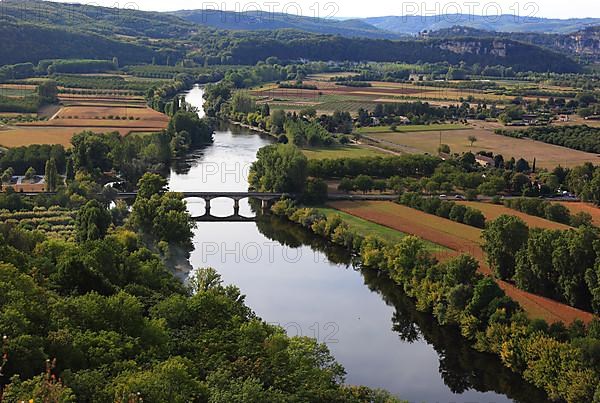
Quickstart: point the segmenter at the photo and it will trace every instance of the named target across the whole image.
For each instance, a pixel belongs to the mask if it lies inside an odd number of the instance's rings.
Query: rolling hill
[[[313,33],[339,35],[347,37],[361,37],[383,39],[393,39],[401,36],[397,34],[380,29],[360,19],[340,20],[298,16],[280,13],[255,12],[251,13],[243,13],[227,11],[197,10],[183,10],[171,13],[171,14],[192,23],[219,29],[249,31],[266,30],[293,29]]]
[[[262,24],[252,25],[249,21],[236,23],[235,15],[228,15],[235,19],[227,24],[216,14],[213,26],[201,23],[202,15],[192,11],[172,14],[108,8],[31,0],[6,0],[1,2],[0,25],[0,60],[5,64],[56,58],[77,58],[110,59],[117,56],[122,64],[149,63],[153,60],[162,65],[168,59],[173,63],[190,57],[202,64],[207,60],[212,64],[254,64],[271,56],[287,61],[304,59],[324,61],[441,62],[511,66],[515,71],[560,72],[580,72],[582,67],[563,54],[508,38],[495,39],[477,36],[454,38],[411,38],[389,40],[387,32],[373,28],[360,21],[330,21],[305,19],[291,26],[284,16],[268,21],[265,26],[272,29],[254,29]]]

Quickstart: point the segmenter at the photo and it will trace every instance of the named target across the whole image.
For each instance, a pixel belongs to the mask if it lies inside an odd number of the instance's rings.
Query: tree
[[[47,161],[45,169],[45,174],[46,190],[49,192],[55,192],[58,186],[59,177],[56,165],[56,162],[54,158]]]
[[[261,107],[261,111],[260,114],[264,117],[266,117],[270,116],[270,107],[268,103],[264,103]]]
[[[373,189],[374,183],[373,179],[369,176],[365,175],[360,175],[354,179],[354,184],[356,188],[356,189],[361,191],[365,194]]]
[[[96,200],[91,200],[79,210],[76,221],[77,239],[82,242],[92,240],[102,239],[106,234],[111,222],[111,217],[109,211]]]
[[[36,177],[36,171],[33,167],[29,167],[25,173],[25,179],[28,180],[34,179],[33,178],[35,175]]]
[[[231,101],[232,111],[236,113],[240,113],[247,114],[256,111],[256,102],[254,98],[247,93],[241,91],[237,91],[233,96]]]
[[[10,183],[14,175],[14,171],[11,166],[3,172],[1,179],[3,183]]]
[[[38,85],[38,95],[42,103],[51,104],[58,102],[58,93],[57,82],[53,80],[47,80]]]
[[[354,183],[352,179],[348,178],[343,178],[338,186],[338,190],[348,193],[354,190]]]
[[[195,147],[214,142],[213,141],[213,131],[211,127],[205,119],[200,119],[196,113],[191,111],[179,110],[173,116],[170,120],[167,130],[172,137],[185,130],[189,135],[190,139],[190,145]]]
[[[450,146],[446,144],[442,144],[438,147],[438,151],[439,153],[450,154],[451,152]]]
[[[302,191],[305,187],[308,174],[307,169],[308,161],[305,155],[296,147],[290,144],[277,144],[264,147],[257,152],[257,159],[252,165],[249,178],[251,187],[257,191],[272,192],[297,193]]]
[[[328,188],[327,184],[324,180],[317,178],[309,178],[306,185],[306,189],[303,196],[303,202],[309,205],[316,205],[321,204],[327,201],[328,193]]]
[[[481,211],[472,208],[468,208],[464,216],[463,220],[464,224],[479,228],[484,228],[486,220],[484,215]]]
[[[498,277],[504,280],[508,280],[512,278],[514,274],[517,254],[524,246],[528,240],[529,230],[527,226],[519,217],[503,215],[497,219],[488,224],[482,235],[484,242],[482,246],[487,256],[487,260],[490,266]]]
[[[515,171],[521,173],[530,171],[530,167],[528,162],[522,158],[516,162],[515,169]]]
[[[489,277],[485,277],[478,281],[473,290],[473,297],[466,310],[471,314],[480,319],[483,318],[488,317],[494,312],[489,312],[489,308],[493,300],[504,297],[504,293],[493,279]]]
[[[70,156],[66,162],[65,176],[66,176],[67,183],[69,183],[74,180],[75,176],[75,174],[73,160]]]
[[[470,147],[472,148],[474,144],[474,143],[478,141],[477,137],[471,135],[471,136],[468,137],[468,141],[470,142]]]
[[[530,181],[529,177],[523,174],[519,173],[513,176],[511,181],[512,185],[513,192],[520,195],[523,191],[524,187],[530,183]]]
[[[145,173],[142,177],[138,182],[137,186],[138,188],[137,197],[149,199],[156,194],[160,195],[166,192],[167,180],[160,175],[149,173]]]
[[[455,258],[454,258],[446,263],[444,278],[444,282],[449,286],[455,286],[460,284],[469,285],[476,274],[479,267],[479,264],[476,259],[468,255],[461,255]]]

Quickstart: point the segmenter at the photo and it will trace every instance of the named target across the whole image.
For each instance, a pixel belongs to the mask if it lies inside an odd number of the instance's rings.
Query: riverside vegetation
[[[597,319],[586,326],[580,322],[574,322],[568,329],[559,323],[550,325],[540,320],[529,320],[518,305],[504,294],[493,279],[477,273],[478,263],[472,256],[463,255],[441,264],[427,251],[423,241],[410,235],[393,245],[386,244],[383,240],[370,236],[366,238],[351,230],[341,217],[334,215],[326,216],[311,208],[298,208],[291,200],[283,200],[272,206],[273,213],[287,218],[336,244],[344,247],[356,253],[364,267],[378,271],[380,275],[389,277],[415,301],[418,310],[432,314],[441,325],[457,326],[465,338],[471,341],[476,349],[497,355],[505,366],[520,374],[531,383],[545,390],[551,399],[563,399],[569,402],[590,402],[600,398],[598,356],[600,329],[600,323]]]

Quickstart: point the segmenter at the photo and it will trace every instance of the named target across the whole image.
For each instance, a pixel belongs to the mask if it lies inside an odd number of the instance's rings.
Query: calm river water
[[[545,396],[503,367],[495,357],[475,352],[464,343],[455,329],[438,327],[430,317],[415,311],[413,303],[386,279],[373,272],[354,268],[350,258],[345,252],[325,243],[298,227],[274,218],[265,217],[254,223],[199,223],[195,231],[194,246],[191,261],[194,268],[213,267],[218,270],[227,284],[236,284],[246,296],[247,304],[267,322],[281,324],[289,334],[314,337],[327,345],[337,360],[347,371],[346,383],[386,389],[411,402],[543,402]],[[229,127],[216,132],[214,145],[192,153],[173,167],[170,178],[170,189],[176,191],[246,191],[248,169],[259,148],[271,143],[271,139],[240,129]],[[233,211],[233,201],[216,199],[211,203],[211,214],[218,216],[230,216]],[[203,89],[196,87],[185,96],[188,103],[201,108]],[[196,216],[204,213],[204,201],[188,200],[189,209]],[[248,201],[242,201],[240,213],[247,216],[254,215]]]

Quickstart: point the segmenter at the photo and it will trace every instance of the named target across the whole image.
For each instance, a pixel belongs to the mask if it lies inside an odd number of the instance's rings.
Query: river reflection
[[[289,334],[314,337],[327,344],[335,357],[347,370],[347,383],[386,389],[412,402],[462,402],[467,403],[544,402],[544,396],[501,365],[496,357],[474,352],[460,337],[456,329],[439,327],[429,316],[416,311],[411,300],[387,279],[374,272],[356,269],[352,256],[342,249],[327,243],[300,227],[275,217],[259,216],[256,223],[198,223],[194,233],[194,249],[190,260],[194,268],[211,266],[218,270],[226,284],[235,284],[246,297],[247,304],[265,321],[282,325]],[[247,171],[243,168],[252,163],[259,148],[270,143],[270,139],[241,130],[223,128],[215,133],[215,144],[191,154],[172,168],[169,184],[172,191],[243,191],[247,189]],[[218,199],[211,203],[211,212],[218,216],[229,216],[233,207],[232,200]],[[204,214],[204,201],[189,199],[188,206],[194,216]],[[251,217],[254,213],[250,203],[245,201],[241,205],[241,214]],[[195,99],[201,98],[197,87],[193,90]],[[234,173],[234,167],[240,167],[240,172]]]
[[[485,392],[492,391],[505,395],[518,402],[542,402],[547,401],[545,394],[536,388],[522,381],[519,376],[503,366],[496,357],[474,351],[464,340],[456,328],[439,326],[431,316],[417,311],[414,302],[396,285],[388,277],[373,270],[356,268],[356,260],[346,250],[314,236],[311,232],[276,217],[262,217],[257,223],[258,230],[268,238],[295,248],[307,246],[324,254],[331,263],[351,265],[362,275],[365,285],[373,292],[378,294],[388,306],[393,307],[393,313],[391,318],[392,328],[402,342],[410,344],[426,344],[434,348],[439,358],[439,374],[452,394],[461,394],[460,398],[453,396],[447,401],[488,401],[493,402],[506,400],[506,398],[493,397],[489,400],[472,400],[463,395],[473,391]],[[425,399],[423,395],[421,401],[446,401],[440,396],[433,400]]]

